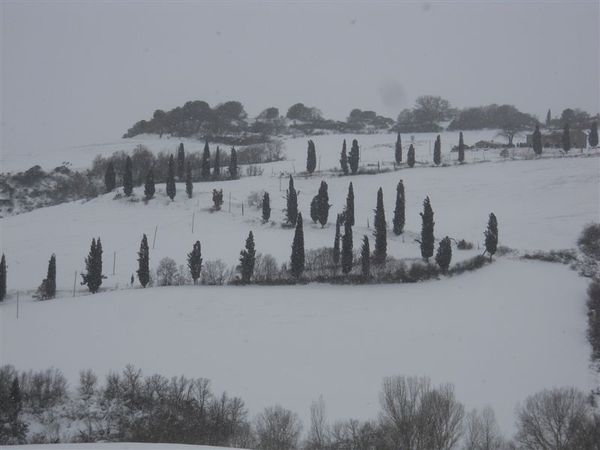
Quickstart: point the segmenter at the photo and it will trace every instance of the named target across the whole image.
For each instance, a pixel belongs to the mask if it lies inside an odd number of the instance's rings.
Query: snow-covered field
[[[151,268],[167,255],[183,265],[195,239],[201,241],[204,261],[219,259],[234,266],[249,230],[254,232],[258,252],[273,254],[280,263],[289,260],[293,230],[281,228],[287,179],[276,175],[305,169],[306,138],[286,141],[285,161],[264,165],[264,175],[233,181],[195,184],[193,199],[186,199],[182,183],[173,203],[165,195],[164,185],[157,186],[157,198],[145,205],[141,188],[136,189],[134,201],[113,198],[115,193],[0,219],[0,243],[8,263],[9,297],[0,307],[0,362],[12,364],[20,369],[58,367],[75,383],[79,369],[91,368],[102,374],[133,363],[147,372],[211,378],[215,389],[242,396],[253,413],[277,402],[307,418],[310,402],[323,394],[331,419],[373,418],[378,409],[378,391],[384,375],[429,375],[435,383],[453,382],[459,399],[472,408],[492,404],[505,431],[512,431],[515,404],[544,387],[571,385],[586,389],[598,382],[588,367],[589,348],[585,338],[585,280],[564,266],[504,258],[479,271],[453,278],[413,285],[261,287],[194,287],[125,289],[137,266],[137,253],[143,232],[149,236]],[[435,235],[467,239],[477,246],[470,252],[454,251],[455,260],[478,254],[489,212],[494,212],[499,220],[500,244],[520,250],[573,248],[583,225],[600,217],[599,159],[593,151],[578,157],[504,161],[494,152],[467,152],[467,162],[490,162],[443,167],[419,167],[374,175],[340,177],[324,171],[337,166],[342,139],[353,136],[330,135],[313,137],[323,173],[295,179],[305,223],[306,248],[333,245],[335,214],[342,211],[350,180],[355,190],[355,244],[363,234],[371,234],[377,188],[383,187],[387,221],[390,227],[397,181],[403,178],[407,197],[406,234],[399,238],[388,232],[388,254],[403,258],[420,258],[417,238],[423,198],[430,196],[435,215]],[[112,144],[43,155],[1,155],[2,170],[23,170],[37,163],[48,169],[68,159],[76,167],[87,167],[98,152],[107,155],[118,149],[132,150],[140,142],[154,151],[174,150],[179,141],[143,137]],[[77,297],[71,298],[75,272],[82,270],[92,237],[102,237],[106,292],[91,297],[77,282]],[[363,164],[388,164],[393,158],[394,134],[359,136]],[[59,299],[35,303],[29,296],[45,275],[49,256],[56,252]],[[309,222],[309,204],[323,179],[329,184],[330,222],[324,229]],[[265,190],[271,194],[272,224],[262,224],[258,209],[241,205],[252,193]],[[212,188],[223,188],[225,201],[222,212],[210,212]],[[429,135],[416,135],[418,160],[429,161]],[[457,158],[447,150],[459,140],[456,132],[442,135],[446,162]],[[465,133],[466,144],[495,137],[494,131],[484,131],[475,137]],[[203,144],[185,141],[187,151],[197,151]],[[19,321],[16,317],[16,290],[20,291]]]
[[[595,381],[588,367],[589,350],[585,338],[585,290],[588,282],[563,266],[548,263],[501,260],[479,271],[444,280],[411,285],[349,286],[312,285],[299,287],[181,287],[127,290],[77,298],[22,304],[18,321],[14,302],[1,306],[2,361],[22,369],[58,367],[74,382],[80,369],[92,368],[100,375],[132,363],[146,372],[211,378],[215,392],[225,390],[244,399],[253,413],[276,402],[297,412],[306,422],[311,401],[323,395],[331,419],[375,417],[378,410],[378,392],[384,375],[429,375],[435,383],[454,382],[458,398],[471,408],[492,404],[505,431],[512,430],[514,406],[528,395],[548,386],[574,385],[587,390]]]

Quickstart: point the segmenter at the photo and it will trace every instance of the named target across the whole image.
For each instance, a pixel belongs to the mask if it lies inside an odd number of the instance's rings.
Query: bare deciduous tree
[[[262,450],[294,450],[298,448],[298,442],[302,426],[298,416],[294,413],[277,405],[277,406],[265,408],[263,412],[257,416],[255,424],[256,433],[258,441],[258,447]]]
[[[485,407],[481,412],[474,410],[470,412],[466,418],[465,431],[464,450],[501,450],[505,448],[505,442],[501,435],[499,427],[496,421],[495,414],[491,407]]]
[[[307,450],[324,450],[328,448],[331,441],[330,432],[330,428],[327,422],[325,410],[325,404],[322,395],[318,401],[312,402],[310,409],[310,417],[311,421],[307,439],[304,447]]]

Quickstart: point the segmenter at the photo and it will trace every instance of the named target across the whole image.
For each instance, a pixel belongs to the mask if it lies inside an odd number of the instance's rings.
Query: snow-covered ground
[[[58,367],[75,383],[80,369],[91,368],[101,375],[132,363],[147,373],[211,378],[216,393],[223,390],[243,398],[252,412],[277,403],[297,412],[307,422],[310,403],[323,394],[330,419],[374,418],[378,410],[378,394],[383,376],[399,375],[429,375],[435,383],[453,382],[458,396],[469,408],[492,404],[505,431],[512,431],[514,407],[529,395],[545,387],[571,385],[586,389],[593,387],[594,377],[588,366],[589,349],[585,337],[585,292],[587,281],[561,265],[538,262],[523,262],[504,259],[476,272],[449,279],[410,285],[348,286],[312,285],[297,287],[176,287],[117,291],[93,296],[21,303],[18,321],[14,301],[0,307],[2,336],[2,361],[22,369]]]
[[[157,197],[145,205],[140,187],[132,200],[114,199],[114,193],[0,219],[0,248],[7,256],[9,297],[0,307],[0,363],[14,364],[18,369],[58,367],[75,383],[79,369],[91,368],[102,374],[133,363],[148,373],[210,377],[216,390],[242,396],[253,413],[276,402],[294,410],[306,421],[310,402],[323,394],[331,419],[374,417],[378,409],[377,393],[384,375],[429,375],[435,383],[453,382],[459,399],[472,408],[492,404],[505,431],[512,431],[515,404],[544,387],[574,385],[586,390],[596,381],[588,366],[589,347],[585,338],[585,280],[564,266],[502,258],[484,269],[454,278],[411,285],[353,286],[314,285],[293,287],[195,287],[124,289],[137,267],[137,253],[143,232],[149,236],[151,269],[166,255],[183,265],[195,239],[201,241],[204,261],[219,259],[234,266],[249,230],[254,231],[257,251],[274,255],[280,263],[289,260],[293,230],[281,228],[287,179],[278,174],[300,172],[305,168],[306,137],[286,141],[285,161],[264,165],[264,175],[232,181],[194,184],[194,198],[186,199],[182,183],[174,202],[166,198],[164,185],[157,186]],[[371,234],[377,188],[383,187],[387,221],[390,228],[397,182],[403,178],[407,197],[406,233],[400,238],[388,233],[388,253],[399,258],[420,258],[417,238],[423,198],[430,196],[435,215],[435,235],[468,239],[477,247],[469,252],[454,251],[455,261],[479,253],[489,212],[498,216],[501,244],[520,250],[573,248],[583,225],[600,217],[599,160],[597,152],[587,152],[583,157],[504,161],[496,152],[467,152],[468,165],[433,168],[426,165],[387,173],[346,177],[335,176],[328,170],[337,166],[342,139],[353,136],[330,135],[313,137],[323,172],[295,179],[304,220],[307,249],[333,245],[335,214],[343,210],[349,181],[355,190],[355,244],[363,234]],[[131,149],[141,142],[153,151],[174,150],[180,141],[145,137],[44,155],[1,155],[2,170],[21,170],[38,163],[49,169],[67,159],[77,167],[89,166],[96,154]],[[82,270],[92,237],[102,237],[106,293],[86,296],[77,274],[77,298],[71,298],[75,273]],[[388,165],[393,159],[394,134],[359,136],[363,164]],[[330,222],[324,229],[309,222],[309,204],[323,179],[329,184]],[[49,256],[56,252],[58,299],[35,303],[29,296],[45,275]],[[248,195],[264,190],[271,194],[272,224],[262,224],[259,211],[247,204]],[[417,135],[417,160],[429,161],[433,136]],[[222,212],[210,212],[212,188],[223,188],[225,201]],[[442,134],[445,161],[457,158],[448,149],[458,141],[458,133]],[[465,133],[466,144],[496,136],[493,130],[473,135]],[[185,141],[187,151],[199,150],[203,143]],[[19,321],[16,317],[16,290],[20,291]],[[411,137],[404,137],[405,150]]]

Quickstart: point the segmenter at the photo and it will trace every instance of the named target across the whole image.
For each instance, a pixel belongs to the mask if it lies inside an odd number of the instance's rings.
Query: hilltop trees
[[[350,223],[346,220],[344,223],[344,234],[342,237],[341,266],[343,274],[348,274],[352,270],[353,260],[353,242],[352,227]]]
[[[344,174],[344,175],[348,175],[349,171],[348,159],[346,147],[346,140],[344,139],[341,153],[340,162],[341,169]]]
[[[464,154],[464,146],[463,134],[462,130],[459,134],[458,154],[458,160],[460,163],[464,162],[465,155]]]
[[[402,163],[402,152],[401,135],[398,131],[397,138],[395,145],[395,160],[396,164],[398,164]]]
[[[370,249],[368,237],[365,234],[363,237],[363,243],[361,249],[361,272],[363,277],[368,278],[370,275]]]
[[[447,236],[441,240],[439,244],[435,259],[437,263],[443,272],[447,271],[451,261],[452,257],[452,251],[450,238]]]
[[[352,143],[352,146],[349,155],[349,163],[352,174],[356,174],[358,170],[360,157],[358,141],[355,138]]]
[[[569,123],[565,123],[564,125],[562,137],[562,147],[566,154],[571,149],[570,134],[570,132]]]
[[[229,171],[230,177],[235,180],[238,176],[238,170],[237,153],[234,147],[231,148],[231,149],[229,165]]]
[[[393,230],[394,234],[398,235],[402,234],[404,230],[405,220],[405,195],[403,182],[404,181],[400,180],[397,186],[396,193],[396,202],[393,219]]]
[[[86,285],[91,293],[96,293],[99,289],[102,283],[103,278],[105,278],[102,274],[102,247],[100,238],[96,239],[92,239],[92,241],[89,253],[85,261],[86,269],[86,273],[81,273],[82,281],[81,285]]]
[[[423,203],[423,211],[420,215],[422,219],[421,241],[419,240],[422,256],[427,262],[432,255],[433,257],[434,245],[434,214],[431,206],[429,197],[426,197]]]
[[[382,188],[379,188],[377,195],[377,201],[374,220],[374,231],[375,243],[373,255],[373,262],[376,264],[384,264],[387,256],[387,226],[385,218],[383,199],[383,193]]]
[[[295,278],[299,278],[303,273],[305,264],[305,260],[304,239],[302,217],[301,213],[298,213],[295,221],[296,225],[292,246],[291,261],[290,267],[291,273]]]
[[[271,212],[270,201],[269,193],[265,192],[263,195],[262,204],[262,219],[264,223],[268,222],[269,221]]]
[[[409,147],[407,154],[407,163],[410,168],[414,167],[415,163],[415,150],[413,145],[411,144]]]
[[[186,193],[188,197],[188,198],[192,198],[193,194],[193,186],[192,169],[191,164],[188,162],[186,170],[186,176],[185,180],[186,186]]]
[[[187,256],[187,264],[194,284],[197,284],[197,280],[200,278],[202,266],[201,244],[197,240],[193,245],[193,249]]]
[[[599,139],[598,136],[598,122],[594,121],[591,126],[590,131],[588,136],[588,140],[590,147],[594,147],[594,148],[598,146]]]
[[[440,135],[437,135],[436,142],[435,140],[434,147],[434,151],[433,158],[435,165],[439,165],[441,162],[441,140]]]
[[[542,152],[542,138],[541,133],[539,127],[539,125],[536,125],[535,130],[532,136],[532,146],[535,154],[539,156]]]
[[[166,192],[169,198],[173,200],[176,194],[175,174],[174,171],[174,160],[173,155],[170,155],[168,165],[168,171],[166,185]]]
[[[149,248],[146,234],[143,235],[140,245],[140,249],[138,253],[138,268],[137,273],[140,284],[145,288],[150,280],[149,257]]]
[[[133,181],[132,164],[131,157],[127,156],[125,164],[123,179],[123,186],[124,192],[126,196],[131,196],[133,189]]]
[[[485,252],[489,253],[490,261],[497,250],[498,240],[498,226],[496,217],[494,213],[490,213],[487,228],[484,233],[485,239]]]
[[[114,190],[116,186],[116,174],[113,162],[111,160],[107,165],[104,178],[106,192],[108,193]]]
[[[208,141],[206,141],[205,144],[202,157],[201,166],[201,178],[204,180],[209,180],[210,176],[210,152],[209,148]]]
[[[146,176],[144,188],[144,192],[145,198],[147,201],[153,198],[155,193],[155,188],[154,175],[153,168],[150,168]]]
[[[298,214],[297,192],[294,187],[293,177],[290,174],[289,181],[289,185],[288,189],[286,193],[286,211],[285,209],[286,217],[286,223],[291,226],[295,225],[297,220]]]
[[[354,204],[354,195],[353,186],[352,182],[350,182],[346,201],[346,205],[343,214],[344,221],[348,221],[352,227],[355,223]]]
[[[436,132],[442,129],[437,123],[451,118],[453,111],[449,102],[438,96],[425,95],[417,98],[413,109],[405,109],[400,112],[397,121],[397,127],[405,132],[413,133],[414,132]]]
[[[240,253],[240,263],[239,268],[241,275],[241,280],[243,284],[249,283],[252,277],[254,270],[256,255],[254,239],[252,231],[250,231],[248,236],[246,240],[245,247]]]
[[[180,181],[182,181],[184,177],[185,163],[185,157],[184,144],[180,143],[178,150],[177,157],[177,176]]]
[[[0,260],[0,301],[3,301],[5,299],[7,291],[7,266],[5,256],[3,253],[2,256]]]
[[[309,174],[311,174],[315,171],[317,163],[316,152],[315,146],[313,141],[309,139],[308,143],[307,156],[307,160],[306,169]]]

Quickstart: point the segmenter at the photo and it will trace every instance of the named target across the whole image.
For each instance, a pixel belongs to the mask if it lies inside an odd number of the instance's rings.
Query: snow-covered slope
[[[307,424],[310,403],[323,394],[330,419],[374,418],[378,410],[378,392],[384,375],[429,375],[435,383],[454,382],[458,397],[468,408],[492,404],[505,431],[512,431],[514,406],[532,393],[546,387],[568,385],[589,389],[595,380],[588,366],[589,349],[585,339],[585,292],[588,282],[563,266],[549,263],[502,260],[478,271],[449,279],[409,285],[257,287],[176,287],[116,291],[92,296],[21,303],[18,321],[14,301],[0,306],[1,360],[21,369],[59,367],[74,384],[81,369],[92,368],[99,375],[134,364],[145,372],[211,378],[215,392],[224,391],[243,398],[254,415],[263,407],[278,403],[297,412]]]

